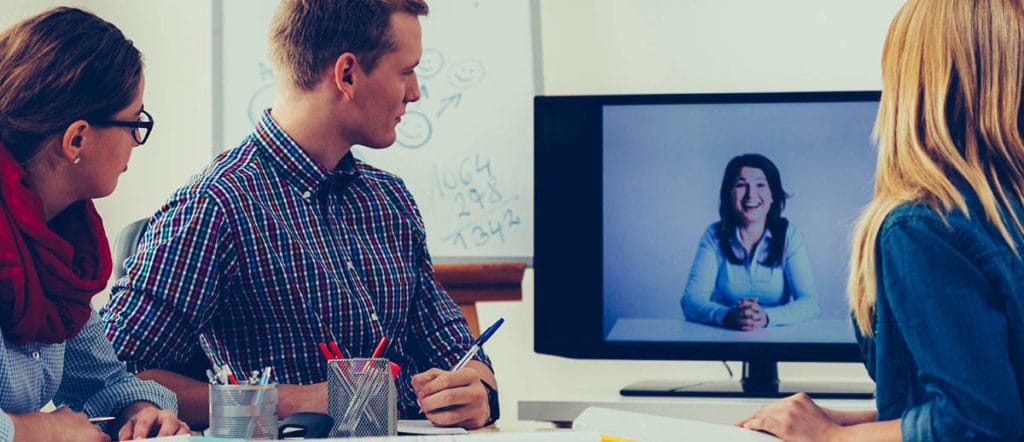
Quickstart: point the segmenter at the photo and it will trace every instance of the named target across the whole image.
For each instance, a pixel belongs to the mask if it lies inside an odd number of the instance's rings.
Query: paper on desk
[[[212,438],[200,436],[180,435],[168,436],[152,438],[140,439],[137,441],[144,442],[231,442],[235,440],[244,441],[243,439],[230,439]]]
[[[498,431],[488,432],[473,432],[461,435],[434,435],[400,436],[373,438],[359,438],[359,442],[490,442],[602,442],[601,435],[593,431],[550,430],[549,431],[509,432]],[[350,439],[328,439],[324,442],[331,441],[343,442]]]
[[[401,419],[397,421],[397,432],[400,434],[438,435],[463,434],[469,433],[461,427],[437,427],[431,421],[424,419]]]
[[[778,441],[774,436],[729,425],[715,424],[700,421],[665,417],[598,407],[589,407],[574,420],[573,429],[597,431],[602,434],[645,441],[712,441],[717,442],[722,440],[759,442]]]

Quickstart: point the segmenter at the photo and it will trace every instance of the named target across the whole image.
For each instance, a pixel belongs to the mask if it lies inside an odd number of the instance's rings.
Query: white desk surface
[[[518,402],[518,419],[523,420],[532,420],[552,422],[558,425],[565,425],[571,422],[588,407],[594,406],[678,418],[692,419],[706,422],[724,424],[733,424],[747,417],[759,408],[774,399],[750,398],[682,397],[628,397],[610,393],[595,393],[593,394],[576,394],[571,397],[560,397],[556,394],[546,397],[525,399]],[[874,400],[860,400],[828,399],[815,401],[824,407],[847,410],[875,410]]]
[[[792,343],[796,342],[823,343],[855,343],[852,323],[848,318],[834,319],[816,319],[804,323],[777,327],[772,327],[746,332],[727,329],[678,319],[662,318],[623,318],[616,321],[606,339],[610,341],[670,342],[733,342],[752,343],[773,342]]]

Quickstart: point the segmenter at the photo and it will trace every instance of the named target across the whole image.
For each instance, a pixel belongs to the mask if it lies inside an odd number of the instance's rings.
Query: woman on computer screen
[[[798,323],[817,317],[819,312],[816,290],[806,246],[797,228],[781,215],[788,197],[782,186],[780,172],[773,162],[763,155],[750,153],[732,158],[726,166],[720,190],[719,220],[708,227],[701,239],[681,302],[683,311],[687,320],[744,331]]]
[[[821,409],[803,393],[766,406],[738,425],[775,434],[785,440],[1022,440],[1024,436],[1024,286],[1024,142],[1021,131],[1021,103],[1024,92],[1024,5],[1019,1],[1001,0],[908,0],[891,24],[882,57],[883,91],[875,130],[879,155],[874,196],[861,217],[855,232],[848,288],[867,368],[876,383],[876,411],[852,412]]]

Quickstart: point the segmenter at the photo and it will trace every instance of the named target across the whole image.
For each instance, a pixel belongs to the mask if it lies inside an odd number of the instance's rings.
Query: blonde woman
[[[819,408],[803,393],[768,405],[737,425],[774,434],[786,440],[1021,440],[1024,433],[1024,229],[1024,147],[1021,106],[1024,78],[1024,5],[1018,0],[908,0],[892,23],[883,55],[883,92],[876,128],[879,155],[874,198],[863,213],[855,233],[848,290],[868,369],[877,384],[876,412],[843,412]]]
[[[134,45],[113,25],[88,12],[72,8],[57,8],[27,19],[0,33],[0,441],[70,440],[109,441],[111,434],[121,440],[187,433],[190,428],[175,416],[176,400],[174,394],[153,382],[144,382],[131,375],[117,359],[96,314],[90,308],[91,297],[105,287],[111,271],[111,258],[102,223],[91,200],[111,194],[128,162],[132,149],[145,142],[153,121],[142,107],[144,86],[141,55]],[[117,418],[102,431],[87,418],[107,415]],[[46,414],[38,410],[51,400],[60,408]]]

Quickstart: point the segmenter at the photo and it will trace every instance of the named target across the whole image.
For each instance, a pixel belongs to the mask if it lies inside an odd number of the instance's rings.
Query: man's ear
[[[69,125],[62,138],[61,149],[61,155],[71,162],[76,162],[84,145],[87,134],[90,124],[84,120],[77,120]]]
[[[357,59],[355,55],[349,52],[345,52],[337,58],[334,68],[334,78],[336,86],[345,98],[351,99],[354,91],[354,73],[357,68]]]

